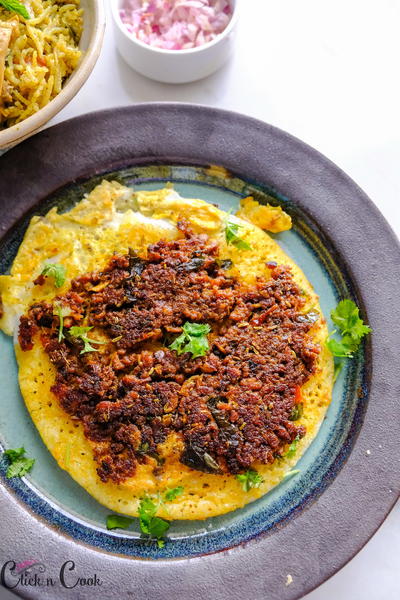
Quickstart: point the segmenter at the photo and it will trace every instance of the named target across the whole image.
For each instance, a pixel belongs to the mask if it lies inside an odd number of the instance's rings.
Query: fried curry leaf
[[[259,487],[263,481],[263,479],[259,473],[252,469],[250,469],[244,473],[236,475],[236,478],[239,482],[243,490],[246,492],[250,491],[250,489]]]
[[[298,420],[302,417],[303,413],[303,403],[297,403],[299,404],[295,404],[290,414],[289,419],[289,420],[293,421],[297,421]]]
[[[69,329],[70,336],[74,337],[83,341],[84,347],[80,354],[83,354],[89,352],[98,351],[90,344],[104,344],[107,342],[91,339],[86,334],[94,327],[86,327],[74,326]]]
[[[8,459],[10,463],[7,469],[6,474],[7,478],[19,477],[23,476],[31,470],[35,462],[35,459],[31,459],[24,456],[26,450],[22,447],[15,449],[9,449],[4,452],[4,454]]]
[[[223,270],[227,270],[231,268],[232,268],[233,264],[232,260],[228,259],[216,259],[215,261],[219,268],[220,268]]]
[[[370,327],[363,322],[359,315],[359,309],[353,301],[349,299],[345,299],[340,302],[336,308],[331,313],[332,320],[339,330],[341,334],[341,341],[331,337],[336,331],[332,332],[326,343],[328,348],[334,356],[342,358],[351,358],[359,346],[363,337],[372,331]]]
[[[64,265],[57,263],[47,263],[40,274],[44,276],[53,277],[56,288],[60,288],[65,283],[66,277],[66,269]]]
[[[229,438],[232,442],[237,433],[237,429],[229,420],[226,415],[226,412],[217,408],[219,401],[220,403],[221,398],[217,397],[213,397],[215,398],[210,398],[207,402],[208,407],[213,417],[219,428],[221,436],[224,438]]]
[[[201,324],[186,322],[183,327],[183,333],[168,347],[171,349],[176,351],[178,355],[188,352],[192,354],[192,359],[205,355],[209,349],[209,345],[207,335],[211,330],[210,326],[207,324]]]
[[[2,6],[6,9],[14,12],[18,14],[26,19],[27,19],[31,18],[26,8],[22,3],[17,0],[0,0],[0,6]]]
[[[156,540],[159,547],[162,548],[165,542],[164,542],[163,538],[170,527],[170,523],[162,518],[155,516],[159,506],[149,497],[145,497],[141,499],[139,507],[139,520],[141,532]]]
[[[221,471],[219,465],[215,459],[202,448],[189,444],[185,446],[185,449],[181,456],[181,462],[186,465],[193,469],[208,473],[217,473]]]
[[[141,276],[146,266],[146,261],[139,257],[137,253],[131,248],[129,248],[129,263],[130,275],[127,280],[131,280],[137,278]]]
[[[183,263],[177,267],[178,272],[184,271],[186,272],[190,272],[200,270],[203,265],[205,261],[205,258],[201,257],[195,257],[193,258],[187,262]]]
[[[239,230],[243,227],[237,223],[233,222],[228,216],[224,221],[225,229],[225,238],[228,245],[230,244],[241,250],[250,250],[251,248],[250,244],[249,244],[239,236]]]
[[[178,497],[183,494],[184,490],[184,486],[178,486],[176,487],[166,491],[164,495],[164,501],[167,502],[171,502],[175,500]]]
[[[126,517],[118,515],[113,514],[107,516],[106,525],[107,529],[109,530],[118,528],[121,529],[126,529],[133,523],[133,519]]]
[[[210,470],[213,471],[218,471],[220,468],[218,463],[211,455],[206,452],[203,455],[203,456],[205,463]]]

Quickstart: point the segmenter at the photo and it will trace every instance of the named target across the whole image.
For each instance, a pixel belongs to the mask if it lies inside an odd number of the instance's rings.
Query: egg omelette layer
[[[139,500],[182,485],[184,492],[166,507],[162,503],[157,514],[167,519],[202,519],[235,510],[265,494],[285,477],[314,438],[330,402],[333,382],[333,360],[324,343],[328,332],[315,292],[300,269],[259,225],[275,230],[276,221],[287,217],[277,209],[260,207],[247,198],[237,218],[201,200],[181,198],[173,189],[136,192],[117,183],[104,181],[70,211],[59,215],[55,207],[44,217],[33,217],[9,274],[0,278],[3,312],[0,325],[7,334],[14,335],[21,391],[32,418],[46,446],[62,468],[102,504],[115,511],[137,517]],[[178,352],[173,346],[185,323],[208,324],[208,350],[203,357]],[[90,324],[94,350],[82,354],[82,341],[68,335],[69,327]],[[62,287],[56,290],[53,278],[40,276],[48,262],[66,265],[67,277]],[[246,491],[236,477],[250,468],[262,476],[262,483]],[[226,231],[227,221],[239,227],[241,243],[229,243]],[[65,308],[65,337],[60,340],[60,306]]]

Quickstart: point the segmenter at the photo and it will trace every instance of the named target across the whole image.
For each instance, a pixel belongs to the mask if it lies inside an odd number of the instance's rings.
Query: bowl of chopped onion
[[[134,70],[152,79],[166,83],[185,83],[195,81],[206,77],[222,67],[233,52],[235,27],[237,22],[239,0],[111,0],[117,47],[122,57]]]

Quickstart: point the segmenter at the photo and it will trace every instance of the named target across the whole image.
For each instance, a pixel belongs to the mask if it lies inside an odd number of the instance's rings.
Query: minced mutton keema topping
[[[149,247],[145,258],[132,251],[124,256],[113,256],[104,271],[83,275],[72,281],[70,291],[56,298],[53,304],[43,303],[32,306],[26,316],[21,317],[19,341],[23,350],[32,349],[34,336],[39,332],[41,342],[57,372],[52,391],[65,411],[83,424],[85,435],[94,442],[94,454],[101,480],[118,482],[135,475],[136,465],[152,457],[158,460],[157,470],[163,468],[157,447],[174,431],[185,443],[180,461],[197,470],[214,473],[241,473],[257,462],[270,463],[284,454],[288,444],[305,434],[305,429],[290,419],[299,397],[299,389],[314,371],[319,349],[308,334],[313,322],[302,314],[305,301],[288,268],[269,263],[271,279],[260,279],[251,287],[229,276],[230,261],[221,260],[217,243],[202,235],[194,236],[185,223],[179,223],[183,239],[159,242]],[[194,359],[188,351],[180,355],[169,347],[187,322],[209,324],[211,331],[208,336],[209,352]],[[93,327],[88,334],[96,351],[82,353],[83,341],[69,333],[72,327]],[[60,306],[64,316],[60,335]]]

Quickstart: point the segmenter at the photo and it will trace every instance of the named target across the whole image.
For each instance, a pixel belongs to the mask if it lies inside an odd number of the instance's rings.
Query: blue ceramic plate
[[[6,183],[0,193],[0,200],[9,214],[5,217],[7,232],[1,242],[0,271],[7,272],[32,214],[44,214],[52,205],[66,211],[104,177],[141,189],[155,189],[170,181],[183,196],[200,198],[217,204],[225,210],[237,208],[241,196],[253,195],[258,201],[279,204],[293,217],[293,230],[276,236],[277,241],[302,269],[320,297],[323,311],[326,317],[341,298],[351,297],[361,306],[368,305],[366,318],[374,325],[376,306],[365,296],[366,282],[361,283],[352,269],[361,263],[364,269],[366,258],[353,249],[351,263],[344,255],[349,249],[336,245],[334,226],[343,228],[351,239],[351,227],[358,230],[356,206],[345,206],[346,220],[342,218],[341,198],[336,196],[338,187],[345,198],[350,194],[364,206],[365,221],[375,220],[387,241],[391,232],[359,190],[344,175],[316,153],[283,133],[243,117],[198,107],[160,105],[122,109],[117,114],[101,113],[70,121],[36,136],[0,160],[0,179]],[[65,541],[91,556],[90,547],[100,549],[103,563],[108,553],[129,557],[157,559],[153,566],[172,565],[195,565],[178,559],[200,557],[204,565],[209,564],[210,553],[218,563],[223,555],[234,580],[235,570],[227,559],[227,548],[244,557],[258,547],[259,553],[253,567],[274,595],[287,575],[296,569],[296,585],[284,589],[286,598],[295,598],[321,581],[355,552],[338,546],[340,511],[332,499],[326,508],[324,521],[323,498],[339,479],[361,431],[371,396],[372,348],[361,348],[356,357],[347,363],[335,384],[332,404],[316,438],[298,464],[299,475],[283,482],[264,497],[240,510],[204,521],[173,522],[169,534],[169,540],[162,550],[140,538],[138,521],[126,531],[106,531],[105,520],[109,511],[94,500],[60,468],[46,449],[30,419],[19,391],[12,341],[1,335],[0,344],[0,374],[3,392],[0,407],[0,440],[3,447],[25,446],[28,455],[37,458],[34,470],[23,480],[5,480],[5,460],[0,465],[2,481],[7,493],[0,502],[10,510],[30,514],[31,523],[42,526],[46,566],[50,560],[46,547],[55,529]],[[379,516],[368,523],[355,547],[359,548],[386,514],[395,498],[385,478],[385,503],[372,499]],[[361,500],[366,499],[359,489],[370,466],[367,443],[358,459],[358,472],[353,482],[343,479]],[[269,560],[265,554],[265,547],[272,554],[286,548],[292,557],[291,571],[280,563],[277,574],[265,573]],[[180,133],[183,142],[178,154],[171,147],[171,129],[165,127],[172,117],[184,119],[185,127]],[[326,528],[337,542],[331,549],[332,561],[321,560],[317,549],[326,537]],[[304,543],[309,544],[320,567],[304,577],[300,567],[310,561],[304,554]],[[372,487],[382,489],[382,478],[389,477],[392,491],[397,488],[390,465],[379,462],[381,470]],[[107,597],[124,594],[124,579],[117,570]],[[148,567],[139,570],[143,577],[136,598],[155,592],[146,574]],[[190,581],[164,593],[164,597],[181,597],[192,592]],[[76,148],[83,127],[89,152],[87,158],[77,159]],[[249,134],[263,163],[249,161],[246,144]],[[164,123],[157,140],[138,125]],[[31,181],[35,168],[44,175],[43,180],[34,183],[31,196],[23,185]],[[228,176],[209,170],[207,165],[215,163],[229,168]],[[343,509],[356,514],[350,496],[340,497]],[[46,159],[62,151],[64,166],[51,164]],[[302,519],[311,525],[315,514],[315,527],[305,541]],[[292,544],[277,540],[283,531],[288,532],[291,528]],[[219,598],[214,585],[206,586],[208,597]],[[197,143],[206,127],[208,132],[200,152]],[[390,238],[390,259],[399,251]],[[387,419],[392,408],[389,400],[383,409]],[[383,458],[389,449],[380,442]],[[303,179],[295,182],[301,165]],[[127,122],[133,128],[135,133],[127,133]],[[382,274],[381,288],[388,284]],[[23,548],[14,540],[13,549]],[[34,155],[33,164],[24,159]],[[52,555],[51,563],[56,565],[58,559]],[[116,145],[123,138],[123,149]],[[293,180],[298,188],[289,187]],[[332,212],[332,201],[338,204]],[[385,383],[390,389],[390,376]],[[99,143],[99,127],[103,138]]]

